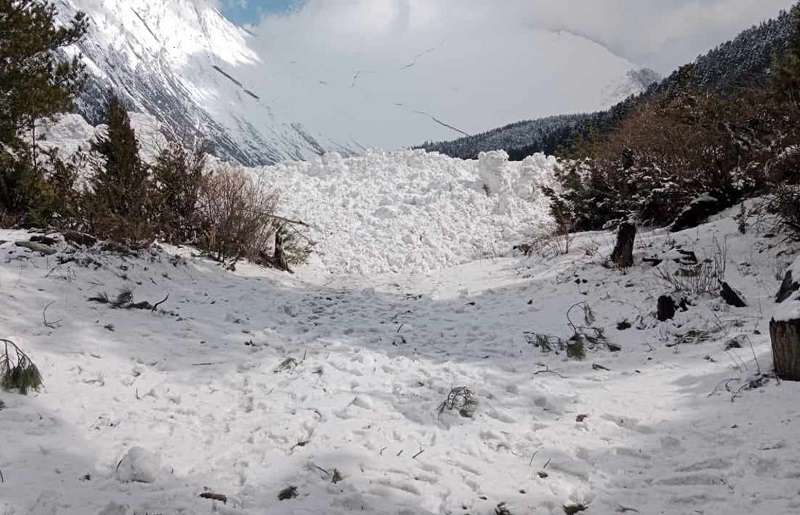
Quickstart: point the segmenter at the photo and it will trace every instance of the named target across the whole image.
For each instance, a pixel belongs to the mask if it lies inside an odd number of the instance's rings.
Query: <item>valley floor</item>
[[[701,228],[674,235],[654,231],[639,238],[636,266],[626,273],[600,266],[612,243],[611,234],[581,234],[570,255],[550,258],[484,260],[421,275],[338,276],[307,271],[292,277],[243,265],[232,273],[183,249],[165,248],[135,258],[78,251],[67,264],[13,246],[28,233],[0,231],[0,330],[0,335],[20,344],[41,368],[46,386],[30,396],[0,392],[0,514],[361,514],[562,514],[566,505],[591,513],[700,514],[800,513],[799,385],[771,380],[756,389],[741,388],[759,371],[772,369],[768,329],[780,269],[792,260],[783,243],[755,229],[741,236],[733,219],[724,217]],[[658,296],[671,289],[642,258],[661,255],[669,267],[678,246],[707,258],[726,246],[727,279],[745,292],[750,308],[735,309],[710,296],[698,298],[672,322],[659,323],[653,316]],[[573,322],[602,328],[616,352],[601,344],[581,361],[534,346],[534,333],[570,338],[568,308],[583,301],[596,317],[585,322],[582,304],[569,312]],[[113,298],[123,288],[133,288],[135,300],[157,301],[170,294],[160,311],[115,309],[86,299],[103,291]],[[463,386],[473,391],[479,407],[471,418],[441,407],[451,389]],[[161,462],[144,464],[153,482],[123,482],[132,465],[125,453],[139,446]],[[198,497],[204,491],[227,495],[227,504]],[[277,499],[286,487],[296,487],[296,498]],[[724,350],[733,339],[741,347]]]

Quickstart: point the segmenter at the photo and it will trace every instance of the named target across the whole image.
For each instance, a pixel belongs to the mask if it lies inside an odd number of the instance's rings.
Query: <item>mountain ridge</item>
[[[200,139],[207,141],[218,157],[250,166],[273,164],[286,159],[304,159],[318,155],[322,149],[333,149],[348,153],[348,147],[330,141],[320,142],[317,135],[292,120],[277,120],[270,106],[236,77],[236,68],[241,65],[258,63],[260,58],[248,45],[248,34],[230,22],[210,3],[181,0],[155,6],[143,0],[122,1],[60,0],[59,13],[65,20],[79,10],[86,12],[90,23],[89,34],[75,51],[81,53],[89,74],[87,87],[77,102],[78,112],[94,125],[101,121],[106,94],[111,89],[122,97],[132,111],[146,113],[155,117],[171,135],[183,140]],[[253,112],[266,110],[266,114],[254,117]]]
[[[781,12],[774,18],[743,31],[733,39],[725,42],[675,71],[664,79],[647,87],[641,94],[630,96],[607,110],[588,113],[554,116],[516,122],[469,137],[448,141],[424,143],[418,147],[465,159],[475,159],[481,151],[505,150],[511,158],[517,160],[538,152],[549,154],[563,154],[575,141],[593,134],[604,133],[613,129],[619,121],[638,105],[657,95],[685,87],[700,88],[724,93],[752,85],[762,84],[768,79],[773,57],[783,51],[794,33],[792,18],[800,13],[800,7],[796,5],[790,10]]]

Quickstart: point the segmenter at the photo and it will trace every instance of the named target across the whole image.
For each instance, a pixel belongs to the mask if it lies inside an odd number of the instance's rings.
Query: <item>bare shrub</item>
[[[224,168],[204,177],[200,185],[198,208],[199,230],[198,247],[218,261],[249,259],[259,262],[271,249],[273,236],[278,227],[275,215],[278,199],[277,194],[242,170],[231,168]]]
[[[777,216],[780,225],[790,232],[795,239],[800,239],[800,186],[796,185],[783,185],[778,188],[776,193],[771,198],[768,203],[768,210]]]
[[[696,264],[671,267],[668,263],[655,269],[657,276],[670,284],[675,292],[685,293],[696,296],[705,295],[713,295],[718,294],[725,279],[727,264],[727,240],[720,241],[714,237],[714,249],[712,255]]]

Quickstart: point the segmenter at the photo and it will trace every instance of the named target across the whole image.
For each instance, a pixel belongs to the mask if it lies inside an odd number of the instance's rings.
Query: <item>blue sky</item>
[[[268,14],[283,14],[289,12],[304,0],[221,0],[222,9],[225,15],[231,20],[240,24],[257,24],[263,15]]]

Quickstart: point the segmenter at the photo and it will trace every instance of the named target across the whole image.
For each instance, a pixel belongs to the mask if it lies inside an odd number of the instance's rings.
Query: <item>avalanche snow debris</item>
[[[508,254],[514,245],[548,230],[551,223],[548,203],[540,187],[554,185],[554,172],[558,164],[555,158],[536,155],[519,162],[510,162],[505,152],[483,153],[478,161],[466,161],[419,150],[395,152],[370,151],[362,156],[345,158],[334,152],[308,162],[292,162],[254,170],[257,175],[280,192],[282,201],[281,208],[289,217],[303,220],[315,228],[313,237],[319,241],[316,260],[330,273],[427,272],[477,259],[492,258]]]

